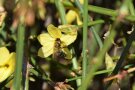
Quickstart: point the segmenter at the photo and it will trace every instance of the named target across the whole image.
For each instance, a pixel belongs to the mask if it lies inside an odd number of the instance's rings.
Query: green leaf
[[[109,69],[114,69],[115,65],[115,64],[112,59],[108,53],[106,53],[105,58],[106,69],[108,70]]]

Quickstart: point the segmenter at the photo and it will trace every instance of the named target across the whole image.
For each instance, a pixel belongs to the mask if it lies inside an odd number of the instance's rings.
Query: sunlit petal
[[[73,10],[69,10],[66,15],[66,20],[68,24],[71,24],[76,18],[76,12]]]
[[[67,34],[73,35],[77,35],[77,33],[78,27],[75,25],[60,25],[58,28],[60,29],[62,33]]]
[[[67,46],[74,42],[76,40],[77,36],[75,35],[61,35],[63,36],[59,39],[67,45]]]
[[[48,43],[54,42],[55,40],[55,39],[51,37],[48,33],[42,33],[44,34],[40,34],[37,38],[41,45],[46,46],[48,46]]]
[[[7,61],[5,65],[0,66],[0,82],[4,81],[6,79],[14,72],[15,64],[15,60],[16,54],[15,53],[11,53],[6,61]]]
[[[50,46],[48,47],[50,48],[46,47],[41,47],[38,52],[38,56],[43,57],[41,58],[45,58],[49,56],[53,53],[53,46],[52,45]]]
[[[7,61],[10,54],[7,48],[5,47],[1,47],[0,50],[0,65],[4,65]]]
[[[51,37],[56,38],[60,38],[62,34],[60,30],[56,27],[54,25],[50,24],[47,28],[48,32],[49,33]]]
[[[77,25],[82,25],[83,23],[80,18],[78,13],[76,19],[77,17]]]

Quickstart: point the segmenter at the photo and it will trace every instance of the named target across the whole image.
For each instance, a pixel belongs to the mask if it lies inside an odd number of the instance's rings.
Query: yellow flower
[[[79,12],[78,10],[73,8],[73,9],[68,10],[68,12],[66,14],[66,19],[68,24],[70,24],[75,21],[76,21],[77,25],[82,25],[82,22],[80,17]],[[82,4],[84,3],[84,0],[79,0],[81,5]],[[73,2],[74,2],[74,0],[70,0]]]
[[[84,0],[79,0],[82,5],[84,2]]]
[[[9,52],[7,48],[5,47],[1,47],[0,50],[0,82],[4,81],[6,79],[14,72],[15,62],[15,56],[16,54],[14,52],[10,53]]]
[[[71,56],[70,52],[67,47],[69,45],[75,41],[77,36],[77,27],[73,25],[62,25],[58,27],[58,28],[54,26],[51,24],[47,27],[48,33],[45,33],[41,34],[37,37],[39,41],[42,46],[39,50],[38,52],[38,56],[43,57],[41,58],[45,58],[56,52],[60,52],[58,53],[62,52],[66,55],[65,57],[66,59],[70,59],[72,58],[72,54]]]
[[[79,13],[75,10],[70,9],[67,13],[66,16],[67,23],[70,24],[76,20],[77,25],[82,25],[82,22],[80,18]]]

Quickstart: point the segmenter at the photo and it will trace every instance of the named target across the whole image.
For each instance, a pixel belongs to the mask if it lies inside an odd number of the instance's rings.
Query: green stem
[[[114,17],[116,17],[118,14],[118,12],[114,10],[101,7],[90,5],[89,4],[88,9],[89,11],[101,14],[108,15]]]
[[[83,57],[82,70],[83,70],[82,73],[82,83],[84,81],[86,76],[87,70],[87,39],[88,31],[87,33],[88,27],[88,0],[85,0],[84,3],[84,7],[83,5],[84,10],[83,17],[83,24],[84,22],[83,27]]]
[[[92,21],[88,23],[88,25],[89,27],[95,25],[104,23],[104,20],[94,20],[96,21]],[[82,28],[84,26],[82,25],[78,25],[79,28]]]
[[[129,10],[131,14],[131,15],[135,15],[135,11],[133,3],[133,1],[131,0],[129,3]]]
[[[25,28],[24,24],[20,23],[18,27],[17,37],[16,52],[16,62],[15,75],[14,74],[15,78],[14,76],[13,90],[20,90],[21,86],[22,74],[22,66],[23,60],[24,46],[25,32]]]
[[[98,44],[100,49],[101,50],[103,46],[103,44],[100,38],[99,37],[99,36],[95,30],[92,30],[92,32],[94,35],[94,37]],[[92,26],[91,28],[93,28]]]
[[[92,32],[94,37],[98,44],[100,48],[101,49],[103,45],[102,41],[101,41],[100,37],[95,30],[94,26],[93,28],[92,26],[90,29]],[[76,0],[75,3],[81,12],[82,13],[84,12],[82,11],[82,9],[83,11],[82,6],[78,0]],[[88,21],[90,23],[92,22],[90,17],[89,16]],[[88,8],[89,10],[89,6],[88,4]],[[91,51],[91,50],[90,49],[90,51]],[[88,24],[88,25],[89,25],[89,24]]]
[[[89,5],[88,8],[89,11],[100,14],[107,15],[113,17],[117,17],[118,15],[118,11],[114,10],[101,7],[92,5]],[[135,21],[135,16],[133,15],[129,15],[124,18],[127,20],[133,22]],[[69,4],[69,1],[67,5],[66,2],[63,1],[63,4],[66,6],[70,7],[74,7],[72,3]]]
[[[119,71],[122,66],[122,64],[123,64],[125,59],[127,55],[127,53],[132,43],[135,38],[135,29],[130,36],[126,46],[123,51],[121,55],[119,60],[118,61],[113,71],[110,76],[116,75]],[[106,89],[111,85],[112,81],[109,81],[106,85],[105,87]]]
[[[103,59],[106,52],[109,48],[111,45],[111,40],[115,37],[115,33],[116,34],[114,30],[112,31],[111,32],[108,38],[106,39],[104,44],[102,48],[98,53],[96,57],[94,59],[95,65],[93,65],[91,69],[87,75],[84,81],[83,80],[81,87],[77,90],[87,90],[88,85],[90,85],[92,81],[92,79],[94,76],[94,74],[93,74],[99,67],[100,66],[102,65]]]
[[[121,55],[119,60],[118,60],[117,64],[112,73],[112,75],[113,75],[117,74],[121,67],[127,55],[127,53],[131,45],[135,38],[135,29],[130,36],[126,46],[123,51]]]
[[[76,70],[78,70],[78,65],[76,57],[73,57],[72,61],[73,65],[73,69]],[[81,84],[81,79],[76,79],[77,86],[80,86]]]
[[[103,71],[98,71],[92,74],[95,76],[96,75],[107,73],[111,72],[113,70],[101,70]],[[81,76],[77,76],[79,77],[69,78],[71,79],[66,79],[65,82],[67,82],[67,83],[75,80],[80,79],[83,77]]]
[[[25,90],[29,90],[29,72],[27,68],[27,74],[25,84]]]
[[[132,54],[128,55],[127,59],[134,59],[135,58],[135,54]],[[113,60],[116,61],[120,59],[120,56],[116,56],[112,57]]]
[[[82,14],[83,14],[83,10],[82,6],[79,1],[80,0],[75,0],[75,3],[76,5],[79,9],[81,13]]]
[[[77,77],[76,77],[68,79],[65,80],[66,83],[79,79],[81,79],[83,77],[81,76]]]
[[[84,56],[84,54],[86,54],[86,51],[84,51],[84,49],[83,49],[83,57],[85,58],[83,59],[83,65],[82,66],[83,66],[83,73],[82,73],[82,83],[84,78],[85,79],[86,71],[87,71],[86,68],[87,68],[87,64],[86,64],[87,63],[87,60],[86,61],[84,61],[85,59],[88,59],[86,58],[87,56]],[[103,44],[100,38],[96,31],[94,31],[95,30],[94,27],[91,27],[91,30],[100,48],[100,49],[102,48]],[[85,11],[83,11],[82,6],[79,1],[77,0],[75,2],[77,6],[81,10],[81,12],[83,12],[83,15],[84,17],[83,18],[85,18],[86,16],[84,16],[86,14]],[[89,21],[89,23],[91,23],[91,19],[90,18],[88,19],[88,17],[87,18],[88,20],[86,20],[86,22],[83,24],[83,27],[85,23],[87,23]],[[87,42],[84,43],[83,41],[83,44],[87,44]],[[88,9],[88,5],[87,5],[87,9]],[[83,28],[83,32],[85,32]],[[84,6],[85,6],[85,3],[84,3]],[[87,15],[89,14],[87,13]],[[85,37],[86,38],[87,36]],[[86,48],[85,49],[86,50]],[[88,3],[88,2],[87,2]],[[84,9],[85,10],[85,9]],[[88,11],[87,12],[88,12]],[[84,21],[83,21],[84,22]],[[84,36],[84,35],[83,35]],[[84,48],[84,47],[83,47]],[[86,70],[86,71],[85,71]]]
[[[119,11],[114,10],[101,7],[90,5],[89,4],[89,8],[88,6],[89,11],[94,12],[100,14],[107,15],[113,17],[117,17],[119,13],[117,12]],[[133,22],[135,21],[135,16],[131,15],[129,15],[125,17],[125,19],[130,21]]]
[[[67,24],[66,20],[65,19],[65,15],[66,17],[65,13],[65,9],[63,5],[60,0],[55,0],[55,4],[57,8],[60,15],[61,20],[62,24]]]
[[[117,63],[112,73],[111,72],[111,76],[117,74],[122,66],[122,64],[123,64],[129,49],[132,43],[135,38],[135,29],[134,24],[132,28],[134,29],[134,30],[129,37],[129,39],[126,46],[125,47],[120,57],[120,58]],[[120,12],[124,11],[126,12],[129,10],[127,8],[129,4],[129,1],[124,1],[122,5],[121,4]],[[110,81],[105,85],[105,89],[107,89],[112,83],[112,81]],[[114,24],[117,25],[118,25],[119,21],[118,21]],[[130,0],[130,1],[131,1],[132,0]]]
[[[29,51],[28,53],[29,49],[29,45],[28,38],[29,34],[27,33],[26,37],[25,37],[27,42],[25,44],[25,50],[26,50],[28,51],[24,53],[25,61],[24,59],[23,66],[23,79],[25,80],[22,80],[23,86],[23,87],[25,90],[29,90],[29,66],[28,68],[29,62]],[[24,82],[23,83],[23,81],[24,81]]]

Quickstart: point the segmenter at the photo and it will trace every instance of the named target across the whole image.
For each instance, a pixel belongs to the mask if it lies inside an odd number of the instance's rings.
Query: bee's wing
[[[55,39],[51,37],[48,33],[43,33],[45,34],[41,34],[37,37],[39,41],[41,44],[42,45],[44,46],[40,48],[38,52],[38,56],[45,58],[49,56],[53,53],[53,50]]]
[[[63,48],[62,50],[65,54],[66,55],[65,58],[68,59],[72,59],[72,55],[68,48]]]
[[[49,33],[51,37],[56,38],[60,38],[62,34],[60,30],[61,29],[59,29],[53,25],[51,24],[47,27],[48,33]]]

